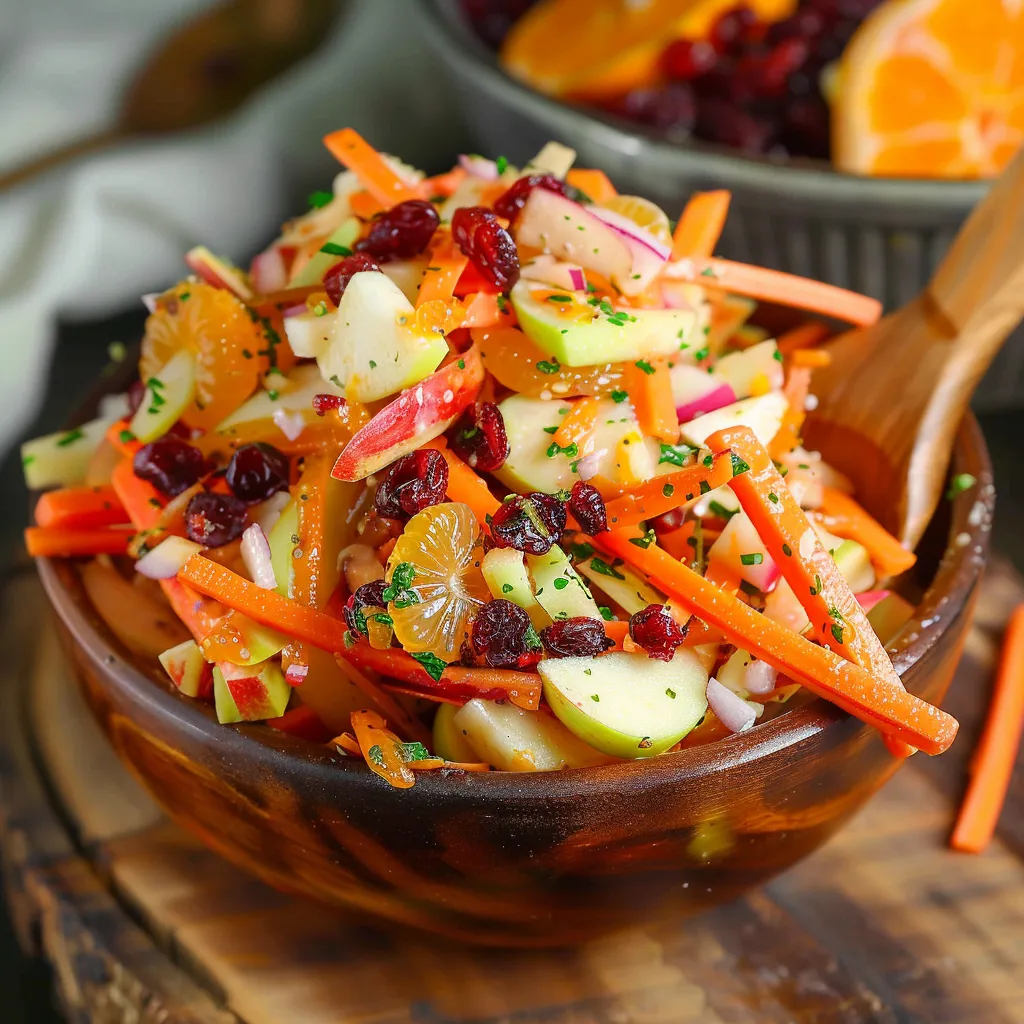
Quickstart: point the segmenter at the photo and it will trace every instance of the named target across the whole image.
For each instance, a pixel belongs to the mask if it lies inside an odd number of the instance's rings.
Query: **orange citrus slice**
[[[615,195],[600,205],[604,208],[626,217],[661,241],[670,245],[672,241],[672,234],[669,219],[663,210],[653,202],[642,197],[627,195]]]
[[[557,96],[600,99],[652,84],[657,79],[660,53],[673,38],[704,38],[717,16],[738,5],[736,0],[541,0],[514,25],[501,48],[501,61],[509,73],[542,92]],[[795,0],[751,0],[747,3],[762,20],[775,21],[795,10]]]
[[[143,381],[158,374],[165,364],[183,347],[194,354],[196,366],[196,387],[194,401],[181,416],[189,427],[208,430],[216,426],[248,398],[256,388],[260,370],[266,366],[267,353],[279,336],[269,323],[265,326],[251,316],[248,308],[229,292],[201,282],[188,281],[167,292],[158,299],[156,311],[147,319],[140,360],[140,376]]]
[[[1024,5],[1016,0],[887,0],[864,21],[843,54],[833,104],[833,149],[836,166],[848,172],[886,176],[970,178],[998,175],[1024,140]]]

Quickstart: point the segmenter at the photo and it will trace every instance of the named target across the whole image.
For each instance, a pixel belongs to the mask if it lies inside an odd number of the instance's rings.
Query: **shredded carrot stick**
[[[397,543],[398,537],[392,537],[377,547],[375,553],[377,558],[382,565],[386,565],[390,555]]]
[[[667,360],[659,359],[626,364],[623,382],[634,408],[641,431],[646,435],[674,445],[679,439],[679,424]]]
[[[612,528],[622,529],[663,514],[681,506],[705,493],[729,482],[732,475],[731,455],[726,452],[715,457],[709,466],[702,463],[646,481],[622,497],[610,502],[606,506],[608,521]]]
[[[576,443],[582,453],[585,440],[593,431],[596,425],[601,401],[595,397],[583,397],[572,402],[569,407],[569,411],[563,418],[553,436],[553,441],[563,448]]]
[[[622,650],[626,641],[629,639],[629,621],[615,620],[603,622],[606,635],[615,643],[617,649]]]
[[[793,365],[790,369],[784,387],[784,393],[788,404],[778,431],[769,444],[769,451],[773,458],[778,460],[798,446],[801,440],[801,432],[806,416],[805,406],[809,391],[812,373],[810,368]]]
[[[663,549],[679,561],[692,562],[694,547],[689,543],[694,534],[698,520],[690,519],[677,528],[663,532],[658,537],[658,543]]]
[[[820,349],[799,349],[792,354],[792,363],[794,367],[814,369],[826,367],[831,364],[832,358],[828,351]]]
[[[795,352],[815,346],[832,335],[831,329],[821,321],[809,320],[789,330],[778,337],[777,344],[779,351],[785,356],[793,355]]]
[[[392,169],[377,150],[372,147],[352,128],[347,128],[325,135],[323,142],[332,155],[356,174],[369,192],[376,197],[386,209],[404,201],[420,198],[419,190],[406,184]]]
[[[106,431],[105,438],[118,452],[127,457],[132,458],[143,445],[132,433],[130,429],[130,421],[126,419],[121,419],[112,424]]]
[[[468,296],[461,325],[462,328],[485,328],[494,326],[502,322],[503,316],[496,293],[479,292]]]
[[[694,193],[687,203],[679,219],[673,238],[672,259],[710,257],[721,235],[728,213],[732,194],[725,190]]]
[[[804,309],[858,325],[868,325],[876,322],[881,316],[882,306],[877,300],[831,285],[766,268],[715,258],[694,261],[693,280],[709,288],[720,288],[734,294],[744,295],[759,300]]]
[[[427,301],[440,300],[451,303],[456,286],[468,263],[468,259],[457,247],[451,239],[450,233],[446,232],[439,236],[431,248],[429,262],[419,289],[416,302],[417,307],[423,306]]]
[[[896,576],[906,571],[916,563],[916,555],[907,549],[851,497],[834,488],[824,487],[822,491],[822,503],[821,510],[825,518],[825,527],[845,539],[852,539],[864,545],[881,577]]]
[[[426,743],[430,742],[430,731],[389,693],[385,691],[383,682],[379,684],[371,679],[354,664],[342,655],[335,655],[344,674],[400,729],[401,733],[411,739]]]
[[[133,525],[139,530],[151,529],[156,526],[166,502],[165,498],[150,484],[136,476],[130,459],[125,459],[114,468],[111,477],[111,486]]]
[[[881,685],[869,672],[773,621],[706,580],[653,544],[646,549],[631,543],[630,531],[616,531],[596,537],[595,543],[628,562],[646,576],[650,583],[675,599],[681,606],[724,634],[728,641],[744,648],[815,693],[868,724],[932,755],[949,748],[959,726],[951,716],[908,692]]]
[[[365,189],[354,193],[349,198],[349,206],[352,214],[364,220],[369,220],[386,209],[385,205],[373,193]]]
[[[586,481],[597,489],[606,502],[614,500],[623,496],[629,490],[622,483],[616,482],[601,474],[596,474]]]
[[[440,450],[448,465],[449,477],[447,492],[450,499],[468,505],[481,524],[486,524],[488,516],[493,516],[502,503],[492,495],[485,480],[474,472],[471,468],[449,449],[442,436],[425,444],[421,447]]]
[[[1012,613],[1006,631],[991,701],[982,737],[976,750],[971,777],[950,842],[953,848],[965,852],[978,853],[985,849],[993,835],[1003,807],[1024,729],[1024,605],[1020,605]]]
[[[439,196],[447,197],[453,194],[467,177],[467,172],[462,166],[456,166],[452,170],[426,179],[423,183],[423,195],[428,198]]]
[[[184,623],[200,646],[223,622],[230,613],[228,609],[219,603],[206,597],[176,578],[161,580],[161,587],[177,617]]]
[[[329,741],[333,744],[341,748],[347,753],[356,756],[362,756],[362,752],[358,742],[352,734],[345,732]]]
[[[101,554],[125,554],[130,540],[134,534],[133,528],[107,527],[30,527],[24,530],[25,546],[30,557],[78,557]]]
[[[400,739],[386,728],[386,722],[381,716],[370,710],[363,709],[351,712],[351,721],[361,752],[369,768],[395,788],[404,789],[411,788],[415,783],[415,777],[400,754]]]
[[[603,170],[597,169],[573,168],[568,171],[565,179],[567,184],[583,193],[595,203],[600,204],[618,195],[617,191]]]
[[[407,766],[416,771],[443,769],[471,772],[491,772],[491,764],[484,762],[452,762],[446,761],[441,758],[434,757],[426,760],[407,762]]]
[[[91,487],[85,486],[68,487],[46,492],[38,499],[34,512],[36,522],[39,527],[96,527],[128,523],[128,517],[113,488],[108,485]]]

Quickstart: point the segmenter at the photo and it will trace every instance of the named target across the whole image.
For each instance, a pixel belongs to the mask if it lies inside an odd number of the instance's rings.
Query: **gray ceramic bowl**
[[[657,139],[640,126],[551,99],[520,84],[502,71],[493,54],[474,34],[461,16],[461,0],[417,0],[426,38],[451,75],[462,110],[481,151],[522,163],[551,138],[577,149],[581,165],[603,168],[622,191],[647,196],[670,212],[679,211],[693,190],[725,187],[733,193],[733,205],[720,247],[722,255],[834,283],[876,297],[890,310],[910,300],[921,290],[965,217],[987,188],[986,183],[866,178],[837,173],[824,163],[813,161],[780,161],[735,155],[700,144],[680,146]],[[987,408],[1024,404],[1024,332],[1018,332],[1007,344],[977,393],[975,405]]]

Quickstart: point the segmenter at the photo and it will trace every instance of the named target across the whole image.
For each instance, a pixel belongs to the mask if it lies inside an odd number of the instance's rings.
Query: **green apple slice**
[[[182,349],[169,360],[157,375],[146,381],[146,393],[130,424],[130,431],[144,444],[163,436],[176,422],[192,401],[195,387],[195,362],[191,353]]]
[[[246,721],[260,721],[281,716],[287,707],[292,689],[286,681],[279,665],[275,662],[267,662],[244,668],[226,663],[213,666],[215,707],[219,721],[224,724]]]
[[[477,763],[482,759],[468,739],[468,731],[456,725],[455,718],[461,709],[458,705],[440,704],[433,723],[433,753],[447,761],[459,763]]]
[[[608,763],[609,758],[580,740],[556,718],[539,711],[525,711],[513,705],[475,699],[468,702],[454,715],[453,725],[462,732],[480,759],[503,771],[544,771],[572,767],[585,767]]]
[[[842,541],[832,552],[833,558],[840,572],[855,594],[870,590],[875,586],[877,578],[867,549],[862,544],[850,539]]]
[[[540,555],[526,555],[526,562],[534,583],[534,593],[537,601],[552,619],[583,617],[602,619],[601,614],[585,582],[574,569],[562,549],[556,543],[547,553]]]
[[[293,551],[299,542],[299,520],[297,504],[293,499],[285,508],[269,533],[268,542],[271,552],[271,561],[277,583],[276,590],[282,597],[291,597],[292,583],[294,577],[293,558]]]
[[[524,553],[512,548],[494,548],[485,555],[482,561],[481,571],[493,598],[507,600],[524,609],[528,614],[534,627],[539,630],[551,623],[551,618],[536,599],[526,566]]]
[[[763,446],[767,446],[780,428],[788,404],[784,395],[779,392],[771,392],[733,403],[697,417],[680,427],[682,440],[701,447],[708,437],[718,431],[742,425],[749,427]]]
[[[174,685],[185,695],[193,698],[198,697],[209,685],[212,680],[212,665],[206,661],[194,639],[189,639],[161,653],[158,658]]]
[[[359,272],[351,278],[336,312],[320,319],[329,320],[330,341],[317,358],[323,378],[344,389],[346,397],[361,402],[369,402],[390,396],[423,380],[437,368],[449,351],[445,337],[441,333],[426,334],[415,332],[407,325],[414,317],[415,309],[398,286],[381,272]]]
[[[315,285],[321,281],[325,273],[341,259],[350,254],[361,232],[361,222],[356,218],[352,217],[345,220],[326,240],[320,250],[314,254],[289,282],[289,288]]]
[[[652,588],[637,574],[624,564],[612,567],[602,559],[598,559],[598,568],[594,568],[594,558],[588,558],[577,564],[576,568],[589,582],[622,608],[628,615],[633,615],[652,604],[665,604],[665,597]],[[609,571],[616,574],[610,576]]]
[[[564,366],[586,366],[671,355],[690,343],[697,319],[696,313],[689,309],[631,309],[612,316],[601,307],[590,305],[583,293],[556,292],[524,280],[513,286],[510,297],[522,330],[536,345]],[[569,301],[550,301],[554,297],[568,297]]]
[[[32,490],[77,485],[85,480],[92,457],[113,420],[109,418],[99,418],[75,428],[32,439],[21,446],[21,457],[26,487]]]
[[[616,652],[596,658],[543,659],[537,667],[544,681],[544,695],[555,714],[569,730],[595,748],[613,756],[636,759],[661,753],[675,744],[700,722],[707,710],[706,689],[708,676],[699,658],[687,648],[679,648],[671,661],[665,662],[642,655]]]

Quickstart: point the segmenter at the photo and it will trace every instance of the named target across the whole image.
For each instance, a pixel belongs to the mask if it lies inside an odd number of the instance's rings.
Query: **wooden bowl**
[[[393,790],[360,762],[260,725],[220,726],[210,707],[179,695],[154,665],[140,665],[118,643],[85,597],[74,562],[41,560],[39,570],[85,696],[115,750],[175,821],[193,831],[215,851],[273,886],[332,905],[483,944],[508,945],[563,944],[663,916],[691,914],[766,881],[819,847],[899,766],[872,729],[816,698],[740,735],[711,744],[625,765],[547,773],[421,774],[412,790]],[[979,485],[941,508],[920,550],[921,606],[890,651],[908,689],[934,702],[942,700],[961,652],[986,556],[994,498],[989,460],[978,425],[969,418],[959,432],[951,471],[974,475]]]

